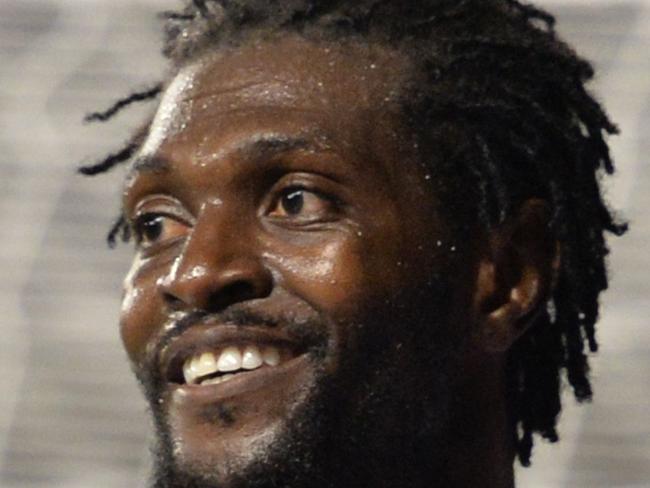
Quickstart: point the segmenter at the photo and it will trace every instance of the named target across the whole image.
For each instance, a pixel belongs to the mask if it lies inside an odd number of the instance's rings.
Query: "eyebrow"
[[[294,150],[309,148],[315,148],[305,137],[290,136],[279,134],[263,134],[255,136],[249,140],[244,141],[235,147],[235,152],[253,162],[268,159],[278,154]]]
[[[304,137],[298,136],[290,136],[272,133],[268,134],[256,135],[239,143],[233,147],[228,149],[227,153],[231,154],[235,153],[254,164],[271,158],[279,154],[290,151],[301,149],[324,149],[319,145],[313,144]],[[155,155],[142,155],[136,157],[131,167],[131,173],[162,173],[169,172],[171,168],[170,161],[163,157]]]

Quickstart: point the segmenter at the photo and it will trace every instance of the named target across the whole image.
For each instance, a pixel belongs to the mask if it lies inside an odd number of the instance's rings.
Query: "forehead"
[[[287,35],[278,38],[250,43],[241,47],[208,54],[192,65],[197,81],[203,89],[218,88],[225,94],[231,90],[243,89],[244,95],[266,97],[258,90],[261,86],[270,91],[271,97],[277,97],[277,102],[290,102],[292,97],[314,93],[331,94],[327,91],[332,88],[348,103],[354,100],[362,106],[379,101],[372,99],[380,95],[388,95],[399,86],[406,70],[407,63],[399,53],[377,44],[361,44],[351,40],[344,43],[310,41],[296,35]],[[242,82],[248,85],[243,88]]]
[[[301,128],[287,126],[287,130],[312,131],[319,125],[322,132],[327,132],[327,125],[344,125],[350,130],[357,130],[360,125],[368,124],[367,117],[380,115],[382,120],[397,116],[406,78],[410,71],[409,62],[396,51],[374,44],[319,42],[308,41],[296,35],[286,35],[280,38],[254,42],[235,48],[227,48],[207,53],[183,67],[168,85],[142,150],[145,155],[153,155],[170,142],[197,144],[196,133],[200,132],[212,139],[237,127],[243,130],[266,116],[269,129],[289,123],[288,113],[301,116]]]

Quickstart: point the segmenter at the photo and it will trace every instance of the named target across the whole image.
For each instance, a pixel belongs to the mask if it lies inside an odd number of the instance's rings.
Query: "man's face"
[[[126,281],[121,319],[121,337],[154,412],[159,439],[159,477],[177,485],[235,485],[257,476],[257,487],[281,473],[298,481],[302,468],[314,487],[342,477],[341,473],[327,472],[326,461],[375,450],[379,457],[416,441],[415,436],[444,438],[451,345],[464,327],[462,314],[470,294],[467,276],[451,269],[459,256],[441,220],[429,174],[417,161],[415,141],[402,125],[399,102],[410,64],[395,52],[375,46],[316,44],[291,36],[207,55],[182,69],[167,89],[124,191],[124,209],[137,231],[137,255]]]

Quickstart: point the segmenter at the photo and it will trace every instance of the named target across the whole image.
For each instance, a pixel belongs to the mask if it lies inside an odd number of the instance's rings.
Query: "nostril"
[[[236,281],[225,286],[217,293],[215,293],[210,301],[210,308],[214,310],[220,310],[232,304],[256,298],[261,298],[258,294],[253,284],[247,281]]]
[[[169,308],[173,311],[177,311],[182,309],[184,305],[183,300],[177,297],[171,293],[165,292],[162,295],[165,302]]]
[[[256,261],[246,259],[233,261],[222,267],[213,266],[206,272],[198,276],[191,272],[197,267],[184,267],[175,271],[173,279],[160,283],[159,290],[160,296],[169,311],[178,311],[188,309],[198,309],[213,313],[218,312],[232,305],[240,302],[270,296],[273,286],[273,281],[271,273]]]

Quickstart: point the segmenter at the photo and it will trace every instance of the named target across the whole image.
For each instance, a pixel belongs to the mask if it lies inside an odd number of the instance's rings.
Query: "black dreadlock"
[[[593,76],[593,69],[555,35],[552,15],[515,0],[354,0],[189,0],[182,11],[162,13],[166,20],[164,53],[177,68],[206,49],[243,42],[247,33],[299,32],[306,36],[352,37],[395,46],[415,61],[425,75],[416,92],[404,98],[405,120],[418,135],[423,161],[446,182],[447,193],[440,196],[460,212],[466,212],[464,222],[480,221],[488,230],[504,222],[526,198],[539,197],[547,201],[552,211],[551,229],[561,245],[562,263],[556,287],[546,310],[542,310],[529,330],[509,354],[509,402],[518,456],[522,465],[529,465],[535,431],[551,441],[557,441],[556,422],[560,409],[560,372],[564,369],[578,401],[589,400],[592,395],[584,346],[596,352],[595,326],[598,316],[598,297],[607,287],[605,231],[621,236],[627,227],[618,223],[603,201],[598,179],[601,172],[614,172],[605,136],[618,132],[598,103],[584,87]],[[130,159],[138,147],[131,142],[124,149],[92,166],[81,168],[84,174],[100,173]],[[105,112],[88,117],[93,120],[105,120],[129,103],[157,97],[161,86],[129,97]],[[121,219],[110,233],[113,241],[125,224]],[[476,202],[458,201],[470,192],[478,197]]]
[[[162,84],[157,84],[149,89],[139,92],[135,92],[128,96],[115,102],[112,106],[105,110],[88,114],[83,121],[90,122],[98,121],[102,122],[107,121],[123,109],[136,102],[146,101],[156,98],[160,93],[162,89]]]
[[[87,176],[91,176],[109,171],[114,167],[120,164],[128,161],[137,153],[144,138],[149,124],[146,124],[118,150],[106,156],[98,162],[78,168],[78,172]],[[142,91],[138,91],[116,101],[112,106],[105,110],[87,114],[84,118],[84,122],[105,122],[111,119],[122,110],[136,103],[155,100],[162,91],[163,87],[162,82],[152,87]],[[127,240],[131,233],[127,230],[120,231],[122,226],[127,223],[121,216],[116,222],[115,226],[110,231],[108,237],[108,242],[110,247],[114,246],[116,236],[121,232],[124,238]]]

